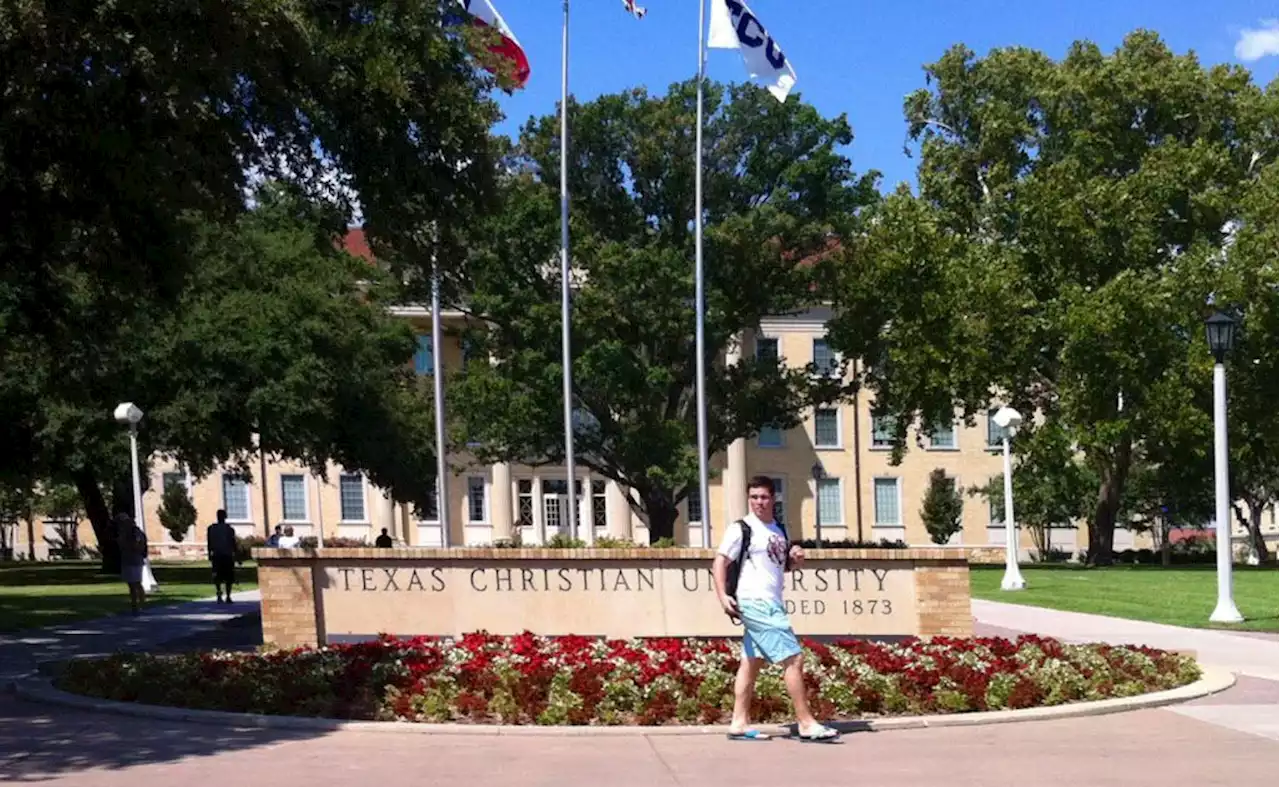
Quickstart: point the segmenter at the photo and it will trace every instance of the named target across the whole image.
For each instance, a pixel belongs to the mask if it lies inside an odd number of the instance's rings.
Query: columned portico
[[[513,538],[514,512],[512,494],[513,483],[510,463],[499,463],[492,466],[492,535],[494,542],[509,541]]]

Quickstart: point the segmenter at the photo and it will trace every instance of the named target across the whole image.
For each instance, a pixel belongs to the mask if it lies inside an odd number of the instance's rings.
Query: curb
[[[13,680],[9,688],[18,699],[98,713],[211,725],[234,729],[264,729],[321,732],[349,731],[387,734],[578,737],[583,736],[678,736],[724,734],[724,725],[688,726],[578,726],[492,725],[445,723],[441,724],[342,720],[187,709],[95,699],[58,690],[44,677]],[[831,723],[844,732],[852,732],[976,726],[1097,716],[1175,704],[1221,692],[1235,685],[1235,675],[1226,669],[1202,666],[1202,678],[1188,685],[1164,691],[1135,696],[1028,709],[872,719]],[[792,733],[790,727],[780,726],[769,730],[762,724],[760,729],[784,736]]]

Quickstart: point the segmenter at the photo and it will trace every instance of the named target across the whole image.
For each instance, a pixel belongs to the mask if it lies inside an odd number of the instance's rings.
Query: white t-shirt
[[[285,549],[298,548],[301,539],[295,535],[294,536],[282,535],[278,541],[278,548]]]
[[[742,564],[738,582],[737,598],[742,599],[773,600],[782,601],[784,571],[787,557],[787,543],[785,532],[774,522],[765,523],[753,514],[748,514],[743,521],[752,529],[748,555]],[[718,552],[731,560],[738,560],[742,545],[742,526],[735,521],[727,527]]]

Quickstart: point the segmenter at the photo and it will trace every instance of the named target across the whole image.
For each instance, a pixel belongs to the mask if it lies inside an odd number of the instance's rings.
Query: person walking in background
[[[740,619],[744,628],[742,655],[734,686],[734,709],[728,733],[729,739],[751,741],[768,740],[770,736],[748,727],[750,707],[757,677],[765,661],[783,666],[785,686],[795,708],[798,738],[806,742],[833,742],[840,736],[837,731],[818,722],[810,711],[804,681],[802,649],[793,631],[783,601],[784,572],[803,563],[804,553],[800,545],[790,545],[786,532],[774,518],[775,493],[772,479],[757,475],[747,482],[750,514],[728,526],[713,562],[712,571],[718,597],[725,612],[734,620]]]
[[[216,522],[208,526],[206,539],[208,553],[212,566],[213,579],[217,596],[217,603],[231,603],[232,586],[235,580],[235,568],[237,553],[237,539],[234,529],[226,520],[226,511],[220,508],[216,514]],[[225,602],[223,591],[225,584]]]
[[[146,535],[136,524],[131,516],[123,511],[115,516],[117,536],[121,559],[121,576],[128,588],[132,615],[139,615],[145,600],[145,591],[143,587],[144,571],[146,567],[148,544]]]

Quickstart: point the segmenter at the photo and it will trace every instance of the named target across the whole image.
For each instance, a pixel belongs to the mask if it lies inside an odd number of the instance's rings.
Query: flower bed
[[[610,641],[573,636],[551,639],[528,634],[505,638],[476,632],[455,640],[385,638],[376,642],[255,654],[203,653],[172,655],[129,654],[69,663],[56,682],[64,690],[107,699],[199,709],[350,719],[557,725],[606,725],[723,724],[732,708],[732,682],[741,651],[735,642],[691,640]],[[1191,657],[1146,648],[1067,644],[1030,635],[1014,641],[996,638],[909,640],[892,645],[853,640],[830,644],[806,641],[807,684],[815,714],[828,720],[1024,708],[1133,695],[1177,687],[1198,680],[1201,671]],[[779,668],[770,666],[761,673],[753,715],[760,722],[785,722],[791,711]]]

